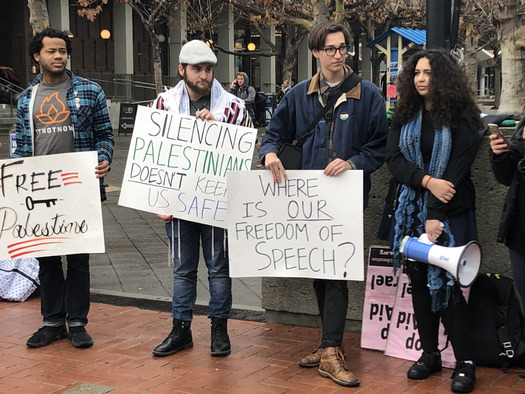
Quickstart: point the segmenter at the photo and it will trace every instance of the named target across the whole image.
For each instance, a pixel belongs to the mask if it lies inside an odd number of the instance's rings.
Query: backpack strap
[[[518,348],[520,347],[520,343],[513,343],[509,335],[509,329],[507,325],[507,318],[509,311],[509,303],[512,297],[516,297],[513,286],[513,282],[508,278],[500,276],[499,279],[499,283],[502,283],[503,278],[505,278],[506,285],[498,286],[497,291],[498,299],[498,303],[496,316],[497,332],[502,351],[499,356],[502,360],[502,370],[507,373],[523,373],[523,371],[515,372],[508,369],[518,355]]]

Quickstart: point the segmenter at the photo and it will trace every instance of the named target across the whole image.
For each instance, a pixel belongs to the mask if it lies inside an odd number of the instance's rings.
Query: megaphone
[[[429,241],[427,235],[423,234],[419,239],[408,236],[404,237],[400,247],[400,251],[406,258],[434,265],[442,268],[451,273],[456,279],[461,287],[466,287],[470,286],[477,276],[479,272],[481,261],[481,249],[477,241],[472,241],[463,246],[457,247],[446,247],[434,244]]]

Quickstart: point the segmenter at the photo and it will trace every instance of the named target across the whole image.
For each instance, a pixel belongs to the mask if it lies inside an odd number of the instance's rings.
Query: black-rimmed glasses
[[[338,47],[339,48],[333,47],[327,47],[321,48],[319,49],[323,51],[327,54],[326,55],[331,57],[335,56],[335,55],[338,50],[341,55],[345,55],[347,52],[347,45],[343,44]]]

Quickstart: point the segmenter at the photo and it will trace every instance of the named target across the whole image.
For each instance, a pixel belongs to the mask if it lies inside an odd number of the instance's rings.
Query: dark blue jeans
[[[173,285],[172,314],[173,318],[185,321],[191,321],[193,317],[193,309],[197,294],[197,274],[199,262],[199,247],[202,242],[203,256],[207,267],[210,296],[209,304],[210,310],[208,317],[228,319],[232,304],[231,279],[229,275],[229,262],[226,244],[225,229],[183,220],[174,219],[171,223],[166,223],[166,230],[172,249],[174,266],[173,271]]]
[[[45,326],[58,326],[67,321],[69,326],[84,326],[88,321],[87,317],[90,307],[90,285],[89,254],[76,254],[67,256],[67,274],[65,278],[62,266],[62,261],[61,256],[44,257],[38,258],[40,265],[39,277],[41,285],[41,311]]]

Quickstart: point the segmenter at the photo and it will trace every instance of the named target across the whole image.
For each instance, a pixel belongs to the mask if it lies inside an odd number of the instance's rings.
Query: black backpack
[[[267,125],[266,117],[266,113],[267,97],[263,92],[256,91],[256,95],[254,105],[255,118],[253,121],[257,127],[263,127]]]
[[[469,299],[469,308],[473,325],[472,340],[474,359],[476,365],[501,368],[505,370],[509,367],[514,366],[525,367],[525,336],[524,313],[514,287],[514,281],[507,277],[496,274],[480,274],[476,279],[471,287]]]

